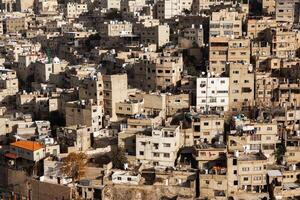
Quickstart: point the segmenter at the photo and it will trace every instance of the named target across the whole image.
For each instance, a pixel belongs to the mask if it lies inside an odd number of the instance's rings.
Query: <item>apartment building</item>
[[[121,6],[121,1],[119,0],[100,0],[99,3],[99,7],[103,9],[108,9],[106,10],[115,9],[120,10]]]
[[[5,22],[6,26],[5,29],[7,33],[14,33],[18,32],[25,31],[28,29],[28,18],[26,17],[22,17],[18,18],[7,18]]]
[[[142,89],[147,91],[154,90],[158,90],[156,89],[162,90],[174,87],[181,80],[183,69],[183,58],[181,53],[163,52],[164,53],[154,55],[148,54],[150,55],[145,55],[138,61],[133,65],[134,71],[134,75],[133,79],[129,79],[129,83],[134,86]]]
[[[104,113],[105,115],[109,115],[111,117],[110,120],[113,121],[117,120],[116,109],[116,103],[122,102],[126,100],[128,96],[127,87],[128,89],[127,82],[127,74],[115,74],[113,75],[103,75],[103,93]]]
[[[188,93],[176,94],[171,94],[171,93],[166,95],[166,115],[168,116],[172,116],[176,114],[177,113],[189,110],[191,104],[190,103],[190,96]]]
[[[72,19],[77,18],[82,14],[88,12],[88,9],[87,4],[83,4],[75,3],[68,2],[65,9],[65,17],[69,19]]]
[[[223,142],[224,124],[224,117],[218,115],[214,115],[212,114],[210,115],[196,115],[192,117],[191,127],[193,131],[193,136],[194,144],[198,144],[200,142],[208,143],[213,144],[218,141]]]
[[[261,71],[266,70],[270,68],[269,65],[268,60],[270,59],[271,55],[271,45],[267,42],[252,42],[251,45],[251,60],[254,65],[256,69],[261,70]]]
[[[91,75],[87,77],[80,81],[79,86],[79,99],[89,101],[87,100],[91,99],[98,105],[104,105],[103,94],[104,89],[103,82],[103,78],[100,72],[95,75]]]
[[[212,37],[218,37],[216,36],[225,37],[240,37],[243,35],[242,32],[242,19],[238,12],[236,11],[232,11],[224,9],[217,12],[212,12],[212,13],[209,24],[209,36]]]
[[[141,133],[136,136],[136,158],[139,162],[144,163],[148,163],[157,166],[171,167],[175,165],[175,161],[177,157],[177,152],[181,146],[180,137],[180,126],[173,126],[171,127],[158,127],[154,129],[149,133]]]
[[[300,140],[298,136],[300,135],[299,131],[296,131],[296,134],[292,136],[288,136],[286,139],[286,149],[284,157],[284,161],[289,165],[291,165],[296,164],[300,162]]]
[[[39,0],[35,6],[35,10],[40,14],[52,14],[57,13],[57,8],[59,7],[58,2],[57,0]]]
[[[159,25],[155,26],[147,27],[142,28],[141,33],[141,42],[144,44],[154,44],[159,48],[168,43],[170,39],[169,40],[170,34],[170,29],[169,25]]]
[[[52,74],[57,74],[64,71],[66,68],[68,64],[67,62],[60,61],[60,59],[56,57],[51,61],[49,58],[46,60],[37,61],[35,62],[33,67],[34,69],[34,79],[35,81],[44,83],[49,81],[51,73]]]
[[[178,40],[179,44],[182,48],[194,47],[195,46],[202,47],[204,44],[204,31],[202,25],[199,25],[199,27],[197,27],[193,24],[190,28],[185,28],[182,32],[182,36],[179,36]]]
[[[159,19],[169,19],[181,14],[186,10],[190,11],[191,10],[193,1],[191,0],[185,0],[187,1],[181,0],[160,0],[156,2],[156,18]]]
[[[215,144],[211,145],[203,143],[195,146],[196,148],[196,160],[198,163],[198,167],[200,170],[199,180],[200,184],[199,189],[200,189],[200,193],[203,198],[224,200],[227,199],[227,180],[226,147],[224,144]]]
[[[146,5],[146,1],[144,0],[122,0],[121,3],[121,10],[124,14],[127,13],[136,13],[142,10]]]
[[[133,29],[132,24],[132,23],[125,21],[107,21],[109,22],[100,23],[99,26],[99,32],[102,37],[112,37],[123,36],[132,34]]]
[[[240,153],[236,150],[235,154],[227,154],[227,168],[228,190],[228,196],[232,196],[237,197],[242,196],[252,200],[265,197],[268,197],[267,188],[266,176],[267,172],[266,168],[267,164],[267,158],[261,153]],[[255,194],[251,193],[255,191]]]
[[[144,111],[143,106],[144,108],[144,101],[143,99],[139,100],[129,99],[124,100],[126,101],[116,103],[116,113],[119,117],[123,118],[121,117],[129,116],[127,117],[138,115],[143,113]]]
[[[276,0],[262,0],[262,10],[264,14],[273,15],[275,14],[276,10]]]
[[[279,27],[275,29],[269,29],[267,34],[267,38],[268,42],[272,44],[272,55],[279,58],[291,58],[295,57],[296,53],[296,49],[298,48],[297,41],[297,32],[290,30],[286,28],[281,28]]]
[[[207,75],[208,77],[197,78],[196,95],[196,104],[197,110],[204,111],[228,111],[229,107],[229,78],[227,77],[209,77],[209,75]]]
[[[273,77],[272,78],[271,73],[262,72],[258,72],[256,73],[255,90],[255,102],[257,106],[272,106],[272,99],[274,96],[274,90],[278,87],[279,83],[279,81],[277,77]]]
[[[83,125],[87,126],[92,128],[92,131],[99,131],[102,127],[103,107],[99,106],[91,99],[87,102],[83,100],[80,100],[66,103],[65,108],[65,110],[66,126]]]
[[[0,68],[0,105],[6,106],[10,107],[15,100],[14,94],[15,95],[19,90],[18,80],[17,76],[16,71],[10,69]]]
[[[252,153],[257,152],[262,152],[267,158],[269,163],[275,162],[274,154],[276,149],[276,144],[279,143],[279,137],[277,123],[271,123],[253,122],[242,119],[236,117],[234,120],[235,128],[228,137],[228,151],[232,152],[236,150],[240,151],[244,151]]]
[[[56,134],[59,141],[61,141],[60,148],[62,152],[66,152],[68,153],[70,152],[81,151],[85,152],[86,151],[91,147],[92,143],[92,133],[94,132],[93,127],[82,126],[78,125],[72,125],[74,126],[69,126],[57,129]]]
[[[266,37],[266,33],[267,29],[272,28],[276,28],[277,26],[276,20],[275,19],[271,17],[267,17],[263,16],[262,18],[253,18],[248,19],[247,24],[247,36],[251,38],[252,39],[263,39]],[[272,0],[267,0],[270,1]]]
[[[34,8],[34,0],[30,0],[24,1],[20,0],[16,0],[16,11],[21,12],[27,11],[29,10],[33,10]]]
[[[215,7],[222,6],[222,5],[227,6],[237,7],[238,6],[242,8],[243,12],[248,13],[249,11],[249,4],[248,0],[240,0],[236,1],[232,0],[226,0],[222,1],[216,0],[197,0],[193,2],[193,13],[197,14]]]
[[[275,5],[276,11],[275,9],[276,21],[279,22],[283,22],[293,24],[294,20],[295,10],[295,0],[276,0],[276,7]]]
[[[210,71],[215,73],[216,74],[222,74],[222,73],[227,71],[228,72],[227,66],[230,62],[250,64],[250,40],[246,38],[233,38],[235,39],[224,37],[212,37],[210,38],[209,49],[209,69]]]
[[[234,112],[239,111],[246,111],[250,108],[248,107],[254,105],[254,76],[253,69],[252,65],[248,64],[230,63],[229,68],[229,74],[230,80],[229,78],[230,84],[229,97],[229,104],[230,110]]]

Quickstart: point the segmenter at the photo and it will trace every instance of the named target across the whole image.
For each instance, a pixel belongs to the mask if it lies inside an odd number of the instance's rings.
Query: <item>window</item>
[[[208,185],[209,184],[209,180],[207,180],[204,182]]]
[[[144,155],[144,153],[145,152],[141,151],[140,150],[139,155]]]
[[[153,153],[154,158],[155,157],[159,157],[159,153]]]
[[[117,177],[117,180],[122,180],[121,177]]]
[[[221,123],[220,122],[216,122],[216,125],[220,125]]]
[[[234,185],[238,185],[238,181],[234,181]]]
[[[170,147],[172,145],[169,143],[163,143],[163,147]]]
[[[245,178],[242,180],[247,181],[250,179],[248,177],[243,177]]]
[[[272,127],[267,127],[267,130],[270,131],[272,130]]]
[[[253,141],[261,141],[261,135],[255,134],[254,134],[250,136],[250,140]]]
[[[242,171],[249,171],[251,169],[248,167],[244,167],[243,166]]]
[[[166,158],[169,158],[170,157],[170,153],[165,153],[162,155]]]
[[[209,122],[204,122],[204,126],[208,126],[209,124]]]
[[[254,167],[254,171],[259,171],[263,168],[259,166],[260,167]]]
[[[131,177],[127,177],[127,181],[131,181],[132,180]]]

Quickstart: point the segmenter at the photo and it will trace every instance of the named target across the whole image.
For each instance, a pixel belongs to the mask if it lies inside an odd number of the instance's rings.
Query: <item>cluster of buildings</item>
[[[66,200],[70,199],[100,200],[127,199],[146,200],[150,199],[203,200],[245,200],[281,200],[300,199],[300,0],[294,0],[156,0],[0,0],[0,199]],[[82,152],[87,158],[82,168],[73,174],[66,173],[66,162],[70,155],[77,155]]]

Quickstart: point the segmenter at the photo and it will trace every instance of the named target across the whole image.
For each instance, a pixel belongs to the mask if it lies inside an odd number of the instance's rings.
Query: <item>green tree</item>
[[[285,148],[283,144],[279,144],[276,146],[275,157],[277,161],[277,163],[280,163],[282,160],[285,153]]]
[[[116,150],[112,150],[111,155],[111,160],[113,164],[113,166],[114,168],[123,169],[124,165],[124,164],[128,162],[127,158],[125,154],[125,152],[123,148],[118,147]]]

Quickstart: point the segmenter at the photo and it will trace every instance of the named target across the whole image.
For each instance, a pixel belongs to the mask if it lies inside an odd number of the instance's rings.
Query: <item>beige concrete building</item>
[[[121,6],[121,1],[119,0],[100,0],[99,2],[99,6],[102,8],[109,10],[111,9],[115,9],[120,10]]]
[[[14,33],[18,32],[25,31],[28,29],[28,18],[26,17],[22,17],[20,18],[10,18],[6,19],[6,32],[10,33]]]
[[[233,39],[225,37],[212,37],[210,38],[209,49],[209,68],[210,72],[214,72],[216,74],[220,74],[227,71],[227,65],[232,62],[233,63],[240,63],[249,64],[250,62],[250,40],[246,38],[237,38]]]
[[[35,9],[39,12],[37,13],[44,14],[52,14],[57,13],[57,9],[59,5],[58,6],[58,1],[56,0],[39,0],[36,5],[36,8]]]
[[[200,169],[199,174],[199,180],[200,184],[199,188],[201,197],[211,199],[218,199],[223,200],[227,199],[227,182],[228,182],[227,178],[226,155],[226,146],[222,143],[216,143],[211,145],[205,143],[201,143],[195,146],[196,150],[195,158],[198,163],[198,168]]]
[[[153,55],[150,54],[143,57],[133,65],[134,71],[134,78],[129,80],[129,84],[135,87],[140,88],[147,91],[156,90],[160,90],[174,87],[181,79],[183,70],[183,59],[182,54],[178,53],[164,52],[164,53]]]
[[[263,18],[258,18],[248,19],[247,24],[247,36],[251,38],[252,39],[259,38],[257,39],[262,39],[266,37],[266,33],[267,29],[272,28],[276,28],[277,24],[275,19],[271,17],[261,17]],[[269,0],[267,1],[272,1],[270,0]]]
[[[58,129],[57,130],[57,137],[59,141],[63,141],[60,146],[62,152],[67,152],[67,153],[79,151],[83,151],[84,152],[88,150],[91,146],[91,140],[92,132],[94,131],[92,127],[83,126],[77,125],[73,125],[75,126],[70,126]]]
[[[256,74],[255,89],[255,102],[257,106],[272,106],[272,99],[274,96],[274,89],[278,88],[279,82],[278,78],[274,77],[271,76],[271,73],[261,72],[257,72]]]
[[[87,4],[72,3],[68,2],[70,3],[67,3],[65,10],[65,14],[66,18],[72,19],[77,18],[82,14],[88,12]]]
[[[197,116],[193,116],[192,126],[193,132],[193,136],[195,144],[199,143],[200,142],[209,143],[213,143],[217,141],[223,141],[224,123],[224,118],[220,116],[216,115],[201,115]]]
[[[168,43],[169,41],[170,33],[170,29],[168,25],[158,25],[156,26],[146,27],[142,28],[141,33],[141,42],[144,44],[154,44],[159,48]]]
[[[15,96],[18,91],[19,91],[18,80],[17,76],[16,71],[8,69],[2,68],[0,68],[0,105],[9,107],[13,107],[15,103]]]
[[[276,11],[275,10],[276,17],[276,21],[279,22],[283,22],[292,24],[294,22],[295,0],[276,0],[276,7],[275,5]]]
[[[84,126],[91,127],[91,131],[96,132],[94,131],[99,131],[102,127],[103,107],[98,105],[91,100],[87,102],[83,100],[79,101],[69,102],[65,105],[65,110],[66,126],[82,125]]]
[[[24,1],[20,0],[16,0],[16,11],[22,12],[30,10],[33,10],[34,8],[34,0],[28,0]]]
[[[284,157],[284,161],[289,165],[296,164],[300,162],[300,140],[298,135],[299,135],[298,131],[296,136],[287,138],[286,143],[286,151]]]
[[[251,45],[251,59],[256,69],[261,70],[261,71],[269,69],[268,59],[269,60],[271,56],[271,44],[270,44],[267,42],[252,42]]]
[[[240,153],[236,152],[235,154],[227,154],[227,166],[228,192],[228,196],[232,196],[235,198],[248,197],[248,199],[256,199],[264,197],[268,197],[266,177],[267,171],[266,172],[267,158],[261,153]],[[250,196],[252,192],[256,192],[255,195]]]
[[[40,82],[48,82],[51,74],[57,74],[64,71],[69,63],[62,61],[56,57],[51,61],[48,57],[48,60],[40,61],[35,62],[34,67],[34,77],[35,81]]]
[[[195,25],[193,25],[189,28],[185,28],[182,32],[182,36],[179,36],[178,41],[179,45],[183,48],[187,48],[196,46],[201,47],[204,45],[204,31],[202,25],[198,26],[200,27],[195,27]]]
[[[127,83],[127,74],[117,74],[113,75],[103,75],[103,89],[104,115],[108,115],[112,118],[109,120],[113,121],[117,120],[116,109],[116,103],[122,102],[127,99],[128,95],[127,88],[128,88]]]
[[[271,15],[275,14],[276,10],[276,0],[262,0],[262,7],[263,13],[270,15]]]
[[[79,84],[79,99],[89,101],[89,99],[91,99],[98,105],[104,105],[103,95],[104,89],[103,82],[103,78],[100,72],[95,75],[93,75],[83,78]]]
[[[272,45],[272,55],[279,58],[292,58],[296,56],[296,50],[298,47],[297,33],[294,31],[285,28],[281,28],[279,27],[275,29],[270,29],[267,34],[267,39]]]
[[[235,63],[231,63],[229,67],[230,86],[229,97],[229,102],[230,110],[234,112],[239,111],[248,111],[250,106],[254,106],[254,75],[253,70],[251,65]]]
[[[175,165],[175,161],[177,157],[177,152],[181,146],[180,137],[180,126],[175,127],[159,127],[153,130],[149,133],[141,133],[136,136],[136,158],[139,162],[144,163],[148,163],[152,165],[157,166],[171,167]]]
[[[190,107],[190,98],[189,94],[185,94],[184,93],[180,94],[167,94],[166,99],[167,104],[166,105],[166,115],[168,116],[172,116],[176,114],[177,113],[181,112],[188,111]]]
[[[271,164],[276,161],[274,155],[276,148],[276,144],[279,143],[279,135],[278,130],[277,123],[268,123],[254,122],[250,122],[244,119],[234,118],[235,130],[232,130],[230,135],[228,135],[228,151],[233,152],[237,150],[240,151],[244,151],[250,153],[258,152],[262,152],[267,158],[269,163]]]
[[[101,36],[104,37],[112,37],[128,35],[132,34],[132,23],[124,21],[110,21],[108,22],[100,23],[99,26],[99,31]]]
[[[249,4],[248,0],[237,0],[239,1],[229,0],[222,1],[216,0],[197,0],[193,2],[193,13],[195,13],[197,14],[210,9],[214,7],[225,5],[226,6],[239,7],[241,8],[243,12],[248,13],[249,11]]]
[[[219,36],[224,37],[222,36],[229,37],[239,37],[243,35],[242,32],[242,19],[238,12],[236,11],[232,11],[224,9],[217,12],[213,12],[210,19],[209,26],[209,31],[210,37],[215,37]]]
[[[181,14],[186,10],[191,11],[193,1],[191,0],[160,0],[156,2],[156,18],[159,19],[169,19]]]
[[[126,12],[130,13],[128,12],[132,13],[136,13],[142,10],[146,5],[146,1],[144,0],[122,0],[121,3],[121,11],[124,12],[124,15]]]

